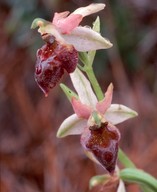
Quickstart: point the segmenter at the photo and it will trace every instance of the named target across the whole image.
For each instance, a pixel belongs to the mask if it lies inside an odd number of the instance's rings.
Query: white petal
[[[93,4],[95,3],[91,4],[90,5],[85,7],[81,7],[75,10],[72,14],[79,14],[83,16],[84,17],[91,14],[98,12],[104,9],[105,5],[106,4],[98,3]]]
[[[106,112],[105,115],[106,120],[110,122],[115,125],[122,122],[126,120],[134,117],[138,115],[137,112],[123,105],[117,104],[111,104],[111,105]]]
[[[124,182],[121,180],[120,180],[117,192],[126,192]]]
[[[78,118],[76,114],[74,114],[70,116],[66,119],[65,119],[58,130],[57,135],[58,138],[64,137],[68,135],[77,135],[82,133],[87,124],[87,120],[82,119]]]
[[[112,43],[110,43],[110,41],[104,38],[98,33],[94,31],[90,28],[86,27],[82,27],[80,26],[78,27],[77,27],[69,34],[62,35],[62,36],[68,44],[72,44],[75,48],[77,50],[81,52],[96,50],[101,49],[106,49],[112,47]]]
[[[91,87],[90,83],[80,70],[77,68],[74,72],[70,74],[71,79],[74,87],[78,94],[79,98],[82,103],[87,105],[93,108],[95,108],[97,101],[97,99]]]

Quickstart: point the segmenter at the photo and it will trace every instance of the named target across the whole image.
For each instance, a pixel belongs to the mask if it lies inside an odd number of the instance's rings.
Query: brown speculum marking
[[[56,41],[52,42],[54,43],[48,43],[48,42],[39,49],[38,49],[37,53],[37,57],[35,75],[35,79],[37,83],[44,93],[45,93],[46,96],[51,88],[52,89],[59,81],[63,75],[65,70],[69,73],[73,72],[75,69],[77,65],[78,61],[78,54],[74,47],[71,45],[63,45]]]
[[[115,169],[117,159],[118,149],[118,143],[120,138],[120,134],[117,128],[113,125],[109,123],[105,122],[106,123],[101,123],[101,127],[99,129],[91,128],[93,127],[86,128],[81,137],[81,143],[85,149],[91,152],[92,152],[95,157],[100,163],[109,173],[113,173]]]

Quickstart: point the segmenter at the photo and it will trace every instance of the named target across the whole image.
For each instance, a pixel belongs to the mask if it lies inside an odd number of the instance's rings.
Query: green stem
[[[84,67],[84,71],[85,71],[89,79],[96,94],[99,101],[103,99],[104,97],[104,95],[95,76],[92,66],[87,65],[89,66]],[[134,164],[133,163],[123,151],[119,148],[118,156],[119,160],[125,167],[130,168],[136,168]]]
[[[93,70],[92,66],[89,66],[85,68],[85,71],[91,83],[96,95],[97,95],[97,97],[99,101],[103,99],[104,97],[104,95],[102,91],[96,78]]]
[[[119,160],[125,167],[130,168],[136,168],[136,166],[134,164],[123,151],[123,150],[119,148],[118,154],[118,158]]]
[[[129,181],[136,182],[140,184],[141,184],[141,189],[142,187],[143,192],[148,192],[148,187],[152,189],[151,191],[155,189],[154,186],[154,181],[149,178],[151,177],[146,177],[151,181],[147,182],[146,180],[141,180],[143,179],[139,178],[143,176],[139,174],[137,178],[133,178],[135,177],[131,175],[133,175],[132,172],[134,173],[134,169],[135,171],[137,170],[135,165],[134,164],[124,152],[119,148],[118,154],[118,158],[121,163],[129,170],[129,174],[128,175],[128,171],[124,172],[126,171],[121,172],[121,176],[124,181]],[[104,97],[104,95],[100,87],[95,75],[92,67],[92,63],[94,58],[94,55],[91,60],[87,62],[87,58],[86,61],[85,63],[84,61],[84,67],[81,67],[81,71],[82,69],[87,75],[94,90],[97,97],[99,101],[103,99]],[[138,173],[141,173],[141,172],[138,171]],[[130,169],[131,169],[133,170],[130,171]]]

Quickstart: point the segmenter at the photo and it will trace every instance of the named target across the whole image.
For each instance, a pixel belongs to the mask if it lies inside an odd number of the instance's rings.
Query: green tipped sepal
[[[31,27],[31,29],[34,29],[38,27],[43,27],[50,23],[50,22],[47,21],[41,18],[37,18],[33,20]]]
[[[78,95],[73,91],[65,85],[61,83],[60,86],[63,91],[67,97],[70,102],[71,102],[71,100],[74,96],[77,100],[78,99]]]

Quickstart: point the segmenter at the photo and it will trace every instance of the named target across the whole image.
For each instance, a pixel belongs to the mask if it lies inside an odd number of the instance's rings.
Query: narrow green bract
[[[127,168],[120,171],[120,178],[124,181],[132,183],[137,183],[142,185],[146,185],[149,188],[155,192],[157,192],[157,180],[152,176],[142,170],[137,169],[133,168]]]

